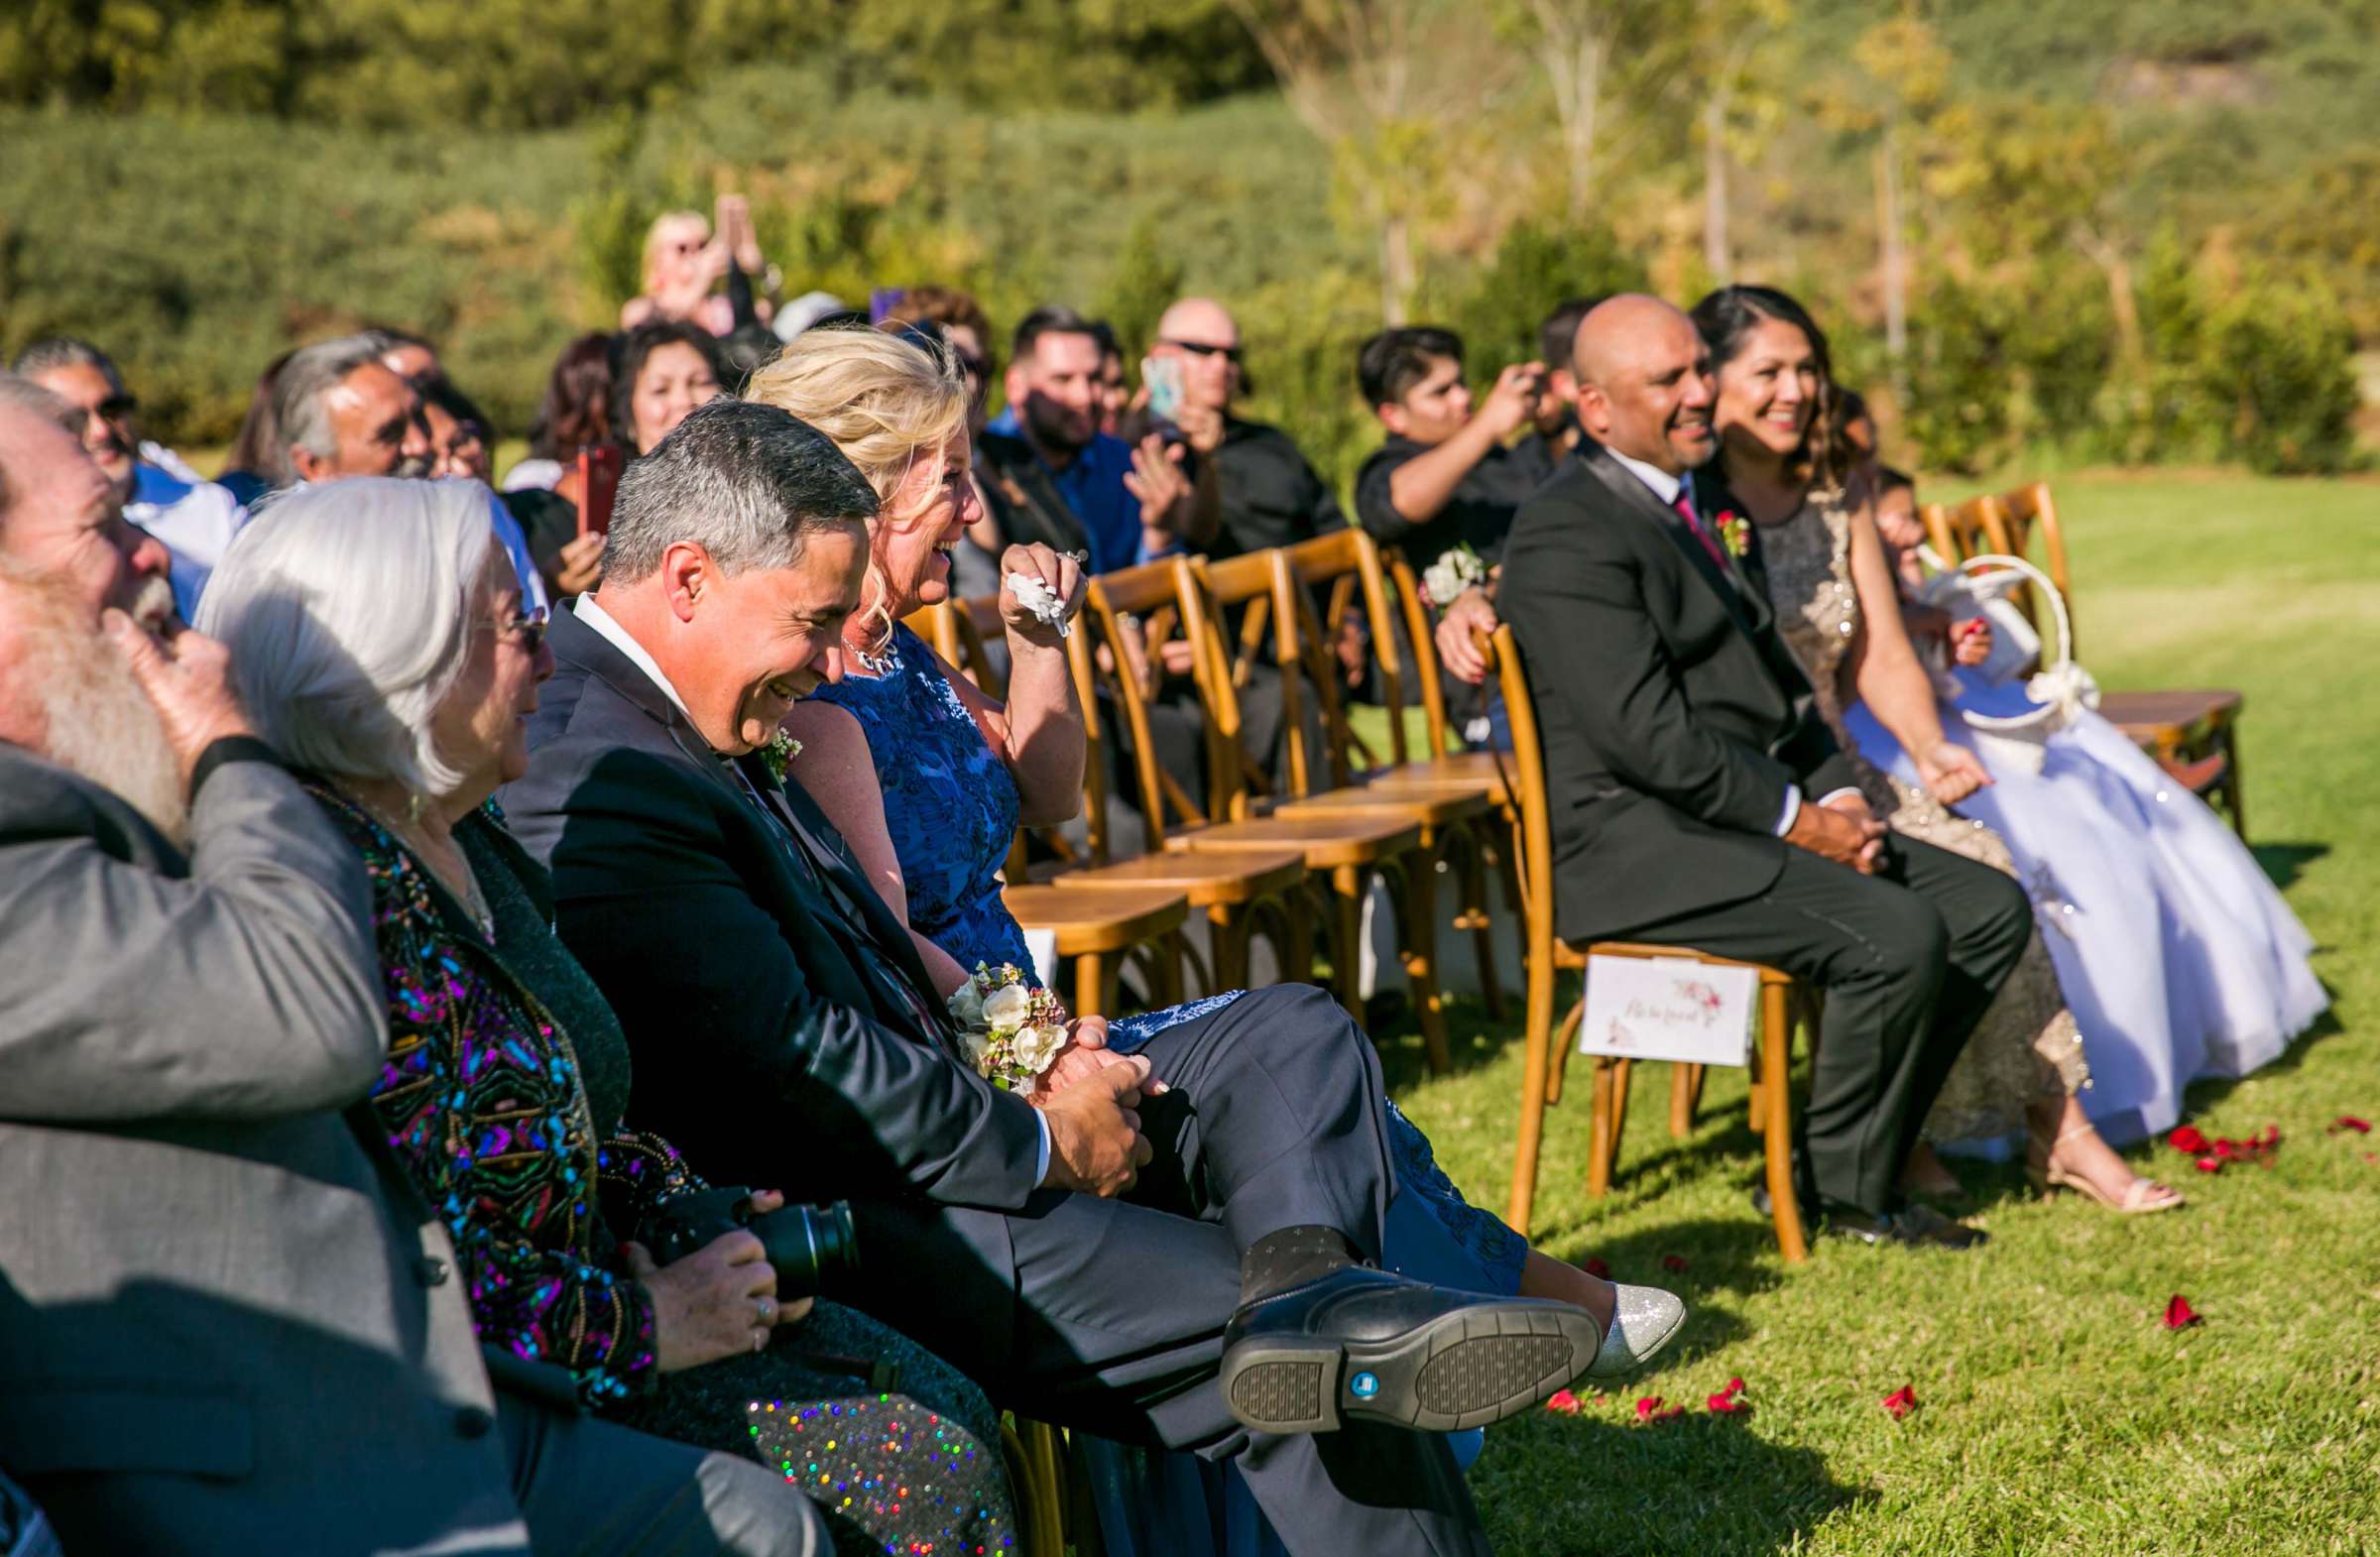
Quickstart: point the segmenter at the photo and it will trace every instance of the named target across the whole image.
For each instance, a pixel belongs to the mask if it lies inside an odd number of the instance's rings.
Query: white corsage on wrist
[[[1040,622],[1056,631],[1061,639],[1071,636],[1071,619],[1064,601],[1042,579],[1011,571],[1004,577],[1007,587],[1020,605]]]
[[[1421,587],[1428,603],[1441,610],[1448,608],[1465,590],[1484,585],[1489,575],[1484,561],[1468,542],[1459,542],[1440,555],[1422,574]]]
[[[1055,993],[1028,983],[1024,974],[1012,963],[995,968],[979,962],[973,975],[948,998],[947,1006],[969,1060],[982,1076],[1005,1090],[1027,1091],[1053,1064],[1068,1038],[1069,1015]]]

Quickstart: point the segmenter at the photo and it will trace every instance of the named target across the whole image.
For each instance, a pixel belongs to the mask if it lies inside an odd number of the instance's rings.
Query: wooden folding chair
[[[1526,673],[1508,625],[1481,645],[1500,684],[1513,741],[1509,785],[1519,800],[1518,862],[1521,887],[1527,983],[1524,1056],[1514,1172],[1507,1221],[1521,1235],[1529,1232],[1546,1108],[1559,1102],[1570,1048],[1584,1010],[1584,995],[1555,1032],[1554,1014],[1558,979],[1565,970],[1585,970],[1589,956],[1659,957],[1757,970],[1761,998],[1760,1032],[1753,1059],[1752,1120],[1764,1138],[1767,1182],[1780,1252],[1788,1263],[1806,1259],[1807,1246],[1791,1169],[1790,1041],[1802,986],[1781,970],[1676,947],[1615,941],[1573,947],[1555,935],[1550,813],[1539,731]],[[1632,1060],[1596,1058],[1588,1193],[1599,1196],[1607,1191],[1624,1122]],[[1690,1132],[1702,1082],[1702,1066],[1679,1064],[1672,1068],[1671,1130],[1680,1137]]]
[[[1118,1016],[1122,968],[1136,959],[1142,963],[1150,1002],[1159,1007],[1177,1002],[1183,997],[1182,962],[1186,949],[1180,933],[1190,904],[1186,893],[1160,884],[1117,882],[1066,894],[1026,881],[1021,835],[1011,847],[1003,902],[1023,928],[1052,935],[1057,957],[1073,971],[1073,1009],[1076,1015]],[[997,601],[937,604],[912,615],[907,623],[953,668],[967,675],[991,696],[1003,696],[1006,686],[984,651],[986,624],[998,628]]]
[[[1103,574],[1089,585],[1090,616],[1108,653],[1100,673],[1107,677],[1131,742],[1137,782],[1135,795],[1151,854],[1172,851],[1225,855],[1246,869],[1252,858],[1273,860],[1286,850],[1304,863],[1309,891],[1330,905],[1322,917],[1332,951],[1335,990],[1345,1007],[1360,1019],[1357,957],[1364,893],[1371,877],[1419,847],[1419,826],[1392,817],[1361,816],[1212,820],[1178,778],[1169,783],[1155,760],[1148,719],[1150,682],[1135,670],[1144,659],[1153,666],[1161,646],[1153,624],[1177,622],[1181,589],[1176,576],[1178,559]],[[1225,760],[1218,743],[1239,741],[1237,699],[1210,704],[1202,675],[1201,700],[1205,753],[1213,766]]]
[[[1505,824],[1493,805],[1496,785],[1447,774],[1426,764],[1385,763],[1369,752],[1370,767],[1357,768],[1360,749],[1349,724],[1340,686],[1342,668],[1333,649],[1340,629],[1315,611],[1317,598],[1326,598],[1341,612],[1360,586],[1369,611],[1378,614],[1386,598],[1378,577],[1376,551],[1361,531],[1344,531],[1269,552],[1274,663],[1284,682],[1286,784],[1269,814],[1291,816],[1397,808],[1422,821],[1424,846],[1455,872],[1459,899],[1452,926],[1472,932],[1484,1003],[1491,1018],[1501,1019],[1504,1005],[1494,960],[1487,886]],[[1237,563],[1191,569],[1209,587],[1195,614],[1185,601],[1184,618],[1195,636],[1202,617],[1215,641],[1232,588],[1223,575]],[[1310,750],[1309,727],[1321,731],[1320,747]],[[1416,902],[1414,913],[1434,913],[1434,907]]]
[[[1413,828],[1415,842],[1380,861],[1396,890],[1400,921],[1399,948],[1431,1069],[1440,1075],[1452,1068],[1443,1000],[1438,984],[1436,879],[1439,862],[1465,825],[1487,817],[1488,799],[1478,792],[1417,789],[1391,792],[1329,783],[1348,770],[1344,716],[1337,703],[1332,669],[1315,672],[1301,650],[1300,623],[1314,623],[1308,580],[1300,579],[1282,549],[1212,562],[1204,558],[1180,558],[1176,571],[1180,615],[1192,646],[1212,742],[1210,805],[1220,814],[1306,826],[1356,818]],[[1281,678],[1283,774],[1277,794],[1256,792],[1270,778],[1245,759],[1239,695],[1250,665],[1268,660]],[[1272,655],[1243,641],[1245,659],[1229,652],[1226,626],[1234,613],[1250,616],[1260,602],[1269,602],[1273,624]],[[1325,733],[1320,750],[1312,749],[1305,737],[1309,707]]]
[[[1077,630],[1067,645],[1086,735],[1085,795],[1089,859],[1041,878],[1054,887],[1077,891],[1150,887],[1182,892],[1192,909],[1207,917],[1213,958],[1204,980],[1208,994],[1249,987],[1253,937],[1261,932],[1272,945],[1283,980],[1302,981],[1311,975],[1312,943],[1301,904],[1307,873],[1303,856],[1292,848],[1205,854],[1156,848],[1127,859],[1114,851],[1108,823],[1109,750],[1098,692],[1103,681],[1088,630]],[[1154,759],[1145,741],[1134,748],[1135,766],[1153,770],[1134,775],[1143,812],[1163,804],[1153,774]],[[1111,706],[1121,707],[1120,688],[1109,685]]]
[[[2176,689],[2101,693],[2098,713],[2151,755],[2176,782],[2228,811],[2236,833],[2246,840],[2236,725],[2245,697],[2234,689]],[[2036,533],[2042,539],[2043,569],[2069,604],[2070,624],[2075,614],[2067,551],[2059,516],[2047,482],[2035,482],[2002,494],[1981,496],[1956,506],[1926,505],[1919,511],[1936,551],[1953,561],[1988,551],[2024,556]],[[2049,627],[2029,585],[2018,595],[2039,627]]]

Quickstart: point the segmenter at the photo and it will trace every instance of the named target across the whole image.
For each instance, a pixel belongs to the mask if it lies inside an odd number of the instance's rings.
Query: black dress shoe
[[[1964,1250],[1989,1242],[1985,1232],[1949,1219],[1923,1204],[1911,1203],[1899,1211],[1878,1216],[1850,1208],[1830,1208],[1827,1215],[1827,1231],[1872,1245],[1890,1242],[1913,1248],[1922,1247]]]
[[[1419,1282],[1368,1267],[1351,1265],[1241,1307],[1228,1324],[1219,1380],[1232,1413],[1250,1430],[1283,1434],[1335,1430],[1348,1417],[1369,1418],[1419,1430],[1454,1431],[1491,1423],[1539,1403],[1580,1377],[1598,1355],[1599,1327],[1586,1309],[1554,1300],[1489,1298]]]

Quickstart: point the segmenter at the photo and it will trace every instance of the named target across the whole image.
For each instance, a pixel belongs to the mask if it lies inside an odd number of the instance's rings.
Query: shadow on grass
[[[1628,1553],[1751,1554],[1795,1550],[1834,1512],[1873,1495],[1834,1481],[1820,1452],[1767,1441],[1756,1401],[1748,1414],[1725,1415],[1708,1411],[1703,1394],[1664,1403],[1687,1408],[1682,1416],[1639,1423],[1634,1404],[1642,1392],[1619,1380],[1607,1395],[1588,1399],[1578,1415],[1537,1412],[1489,1430],[1485,1455],[1470,1475],[1499,1549],[1558,1557]]]
[[[2330,844],[2321,842],[2268,842],[2251,845],[2250,851],[2257,864],[2278,890],[2286,890],[2295,884],[2307,866],[2332,852]]]

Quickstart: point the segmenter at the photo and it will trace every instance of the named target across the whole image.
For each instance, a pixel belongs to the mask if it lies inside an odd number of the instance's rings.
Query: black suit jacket
[[[695,1152],[713,1180],[783,1188],[792,1200],[914,1195],[945,1203],[1011,1211],[1035,1188],[1041,1129],[1029,1105],[982,1080],[967,1064],[906,931],[866,881],[832,827],[799,789],[775,785],[756,757],[741,762],[759,803],[656,684],[598,633],[563,611],[550,632],[558,666],[531,723],[532,772],[501,793],[512,830],[552,873],[558,932],[616,1009],[632,1047],[639,1122]]]
[[[1591,441],[1521,508],[1505,550],[1498,605],[1519,643],[1542,735],[1551,812],[1558,932],[1568,941],[1608,938],[1681,914],[1751,898],[1775,882],[1789,847],[1774,835],[1791,784],[1813,799],[1857,781],[1818,710],[1809,685],[1778,637],[1755,537],[1750,553],[1722,566],[1636,476]],[[1699,512],[1711,520],[1738,511],[1711,468],[1697,474]]]

